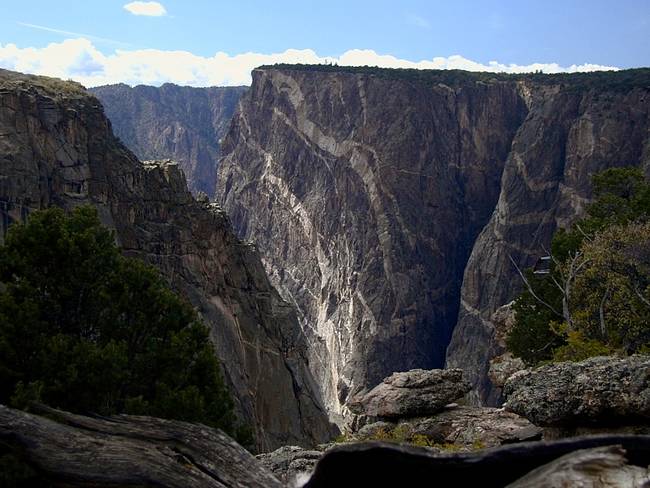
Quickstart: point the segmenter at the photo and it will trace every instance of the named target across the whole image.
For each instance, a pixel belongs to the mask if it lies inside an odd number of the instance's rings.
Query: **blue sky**
[[[383,65],[438,60],[434,65],[425,64],[420,67],[464,67],[471,69],[513,70],[542,63],[549,72],[584,65],[627,68],[650,65],[650,0],[565,0],[437,1],[405,0],[400,2],[379,0],[348,1],[240,0],[235,2],[192,0],[161,0],[156,8],[145,11],[164,15],[135,15],[124,7],[127,1],[36,0],[11,3],[0,18],[0,66],[58,76],[68,76],[89,84],[115,81],[157,83],[173,81],[195,84],[233,84],[241,82],[255,62],[291,60],[313,61],[328,57],[343,64],[365,63]],[[262,55],[281,54],[294,49],[287,57],[266,58]],[[164,63],[179,65],[179,72],[172,72]],[[259,57],[235,58],[245,53],[255,53]],[[215,53],[223,53],[229,57],[215,60]],[[42,50],[49,45],[60,45],[59,49]],[[185,51],[181,57],[171,52]],[[491,61],[499,63],[490,68]]]

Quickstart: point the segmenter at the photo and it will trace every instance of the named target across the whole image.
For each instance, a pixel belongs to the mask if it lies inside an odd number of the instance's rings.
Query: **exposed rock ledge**
[[[254,457],[221,431],[201,425],[141,416],[119,416],[103,418],[90,418],[40,406],[36,408],[48,418],[0,406],[0,442],[22,453],[26,461],[38,471],[46,481],[54,483],[58,486],[79,487],[153,486],[187,488],[197,487],[234,488],[278,488],[282,486]]]
[[[506,409],[525,417],[537,425],[548,426],[575,426],[596,425],[601,426],[650,424],[650,357],[637,355],[625,358],[601,357],[590,358],[581,362],[566,362],[551,364],[535,369],[518,372],[507,381],[504,391],[506,398]]]

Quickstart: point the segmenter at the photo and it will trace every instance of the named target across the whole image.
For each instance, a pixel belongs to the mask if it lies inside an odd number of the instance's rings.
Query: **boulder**
[[[383,380],[383,382],[364,395],[356,399],[350,408],[357,413],[379,418],[405,418],[430,415],[440,411],[448,404],[460,398],[470,390],[470,384],[462,378],[462,371],[458,369],[443,370],[439,369],[427,370],[416,369],[408,371],[395,373]]]
[[[280,482],[246,450],[221,431],[198,424],[140,416],[122,415],[98,418],[81,416],[41,406],[35,408],[46,417],[0,406],[0,445],[3,453],[6,449],[18,456],[39,474],[38,485],[76,487],[156,486],[172,488],[281,488]]]
[[[506,384],[504,391],[507,401],[505,406],[507,410],[523,416],[538,425],[547,426],[580,425],[624,425],[647,424],[650,419],[650,357],[638,355],[625,358],[607,357],[597,357],[578,362],[566,362],[551,364],[530,370],[521,371],[510,378]]]
[[[286,486],[291,488],[302,486],[310,477],[317,463],[324,453],[316,450],[309,450],[296,446],[284,446],[272,452],[257,455],[256,458]]]

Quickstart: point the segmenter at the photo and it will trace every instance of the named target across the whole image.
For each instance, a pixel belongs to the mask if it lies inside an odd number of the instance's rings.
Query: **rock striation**
[[[549,426],[587,426],[591,425],[608,426],[643,424],[647,425],[650,419],[650,356],[632,356],[627,358],[597,357],[578,362],[567,362],[550,364],[536,369],[518,372],[507,381],[504,392],[506,396],[506,409],[523,416],[538,425]]]
[[[321,404],[318,389],[307,366],[307,345],[292,307],[281,299],[268,280],[258,255],[253,247],[242,242],[236,237],[226,216],[215,204],[197,202],[187,189],[185,178],[177,165],[169,161],[142,163],[114,137],[99,101],[79,85],[49,78],[28,76],[0,69],[0,243],[10,223],[24,220],[31,211],[54,205],[69,209],[82,204],[94,204],[104,224],[116,230],[116,239],[126,254],[139,257],[158,267],[174,288],[194,305],[211,329],[211,335],[227,381],[233,393],[239,415],[254,428],[258,450],[267,450],[287,444],[310,445],[327,440],[332,432]]]
[[[194,193],[203,192],[213,197],[217,162],[220,156],[220,140],[225,135],[240,97],[246,92],[247,87],[218,87],[196,88],[166,83],[159,87],[139,85],[135,87],[119,84],[96,87],[89,89],[101,102],[112,125],[115,135],[142,160],[155,159],[172,159],[178,162],[187,179],[189,188]]]
[[[462,368],[475,389],[471,401],[497,403],[500,392],[493,388],[488,377],[489,360],[502,352],[491,319],[495,310],[515,297],[520,285],[511,259],[521,267],[530,266],[548,244],[555,229],[569,224],[582,213],[591,196],[590,176],[605,167],[650,164],[650,70],[572,75],[506,75],[362,68],[277,66],[255,69],[251,91],[243,98],[223,143],[216,195],[240,236],[255,241],[271,279],[285,299],[294,305],[309,342],[309,362],[332,418],[346,414],[349,400],[395,371],[443,367]]]
[[[279,488],[283,485],[248,452],[221,431],[197,424],[146,417],[121,415],[107,418],[93,418],[76,415],[42,406],[36,408],[42,416],[11,409],[0,405],[0,439],[3,448],[10,448],[38,473],[38,486],[95,487],[138,486],[161,486],[173,488]]]
[[[386,419],[416,417],[434,414],[440,411],[447,405],[464,396],[471,388],[468,382],[463,380],[461,370],[411,370],[411,371],[395,373],[384,380],[369,392],[352,402],[350,406],[356,413],[368,416]]]

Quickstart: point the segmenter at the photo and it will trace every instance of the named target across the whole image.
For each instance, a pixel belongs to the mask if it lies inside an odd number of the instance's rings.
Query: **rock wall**
[[[103,222],[116,229],[116,238],[127,254],[140,257],[157,266],[176,289],[189,299],[210,326],[213,340],[227,380],[234,394],[239,414],[254,427],[259,449],[264,450],[288,444],[308,445],[326,440],[332,432],[319,398],[318,390],[306,365],[306,344],[292,307],[283,301],[269,282],[256,251],[236,238],[225,215],[215,204],[197,203],[188,190],[183,173],[170,161],[143,164],[114,137],[99,101],[78,85],[49,78],[26,76],[0,69],[0,242],[11,222],[24,220],[32,210],[55,205],[67,208],[90,203],[97,207]]]
[[[465,84],[461,87],[387,79],[364,74],[311,72],[286,69],[260,69],[253,71],[253,86],[241,104],[224,141],[216,194],[242,237],[256,241],[270,277],[283,296],[296,306],[304,330],[309,339],[310,363],[332,417],[345,413],[344,403],[356,393],[377,383],[394,371],[441,367],[457,315],[463,272],[474,241],[488,220],[498,197],[502,171],[516,132],[528,110],[515,85],[499,82]]]
[[[168,83],[158,87],[140,85],[132,88],[124,84],[109,85],[89,89],[101,101],[112,124],[115,135],[142,160],[170,158],[178,162],[188,181],[189,189],[194,193],[201,191],[212,197],[214,192],[216,166],[220,153],[220,141],[226,132],[239,99],[246,91],[247,87],[213,87],[203,88],[183,87]]]
[[[553,234],[558,227],[566,227],[584,212],[591,196],[591,175],[608,167],[632,165],[650,168],[650,70],[645,71],[639,82],[620,87],[616,85],[624,75],[612,73],[604,85],[596,89],[578,90],[574,87],[557,85],[542,86],[531,83],[522,84],[520,90],[529,105],[529,113],[517,133],[502,176],[500,196],[492,217],[475,243],[464,274],[458,323],[447,353],[448,365],[464,369],[468,378],[476,385],[472,400],[495,404],[498,400],[498,391],[492,387],[487,374],[490,359],[504,352],[497,339],[491,317],[498,308],[516,297],[521,285],[511,258],[521,268],[532,266],[538,257],[545,254]]]
[[[256,243],[271,279],[285,299],[294,304],[309,342],[309,362],[332,418],[346,414],[346,402],[356,393],[374,386],[394,371],[449,366],[463,369],[476,388],[473,401],[496,402],[487,374],[489,359],[500,352],[493,339],[492,314],[516,295],[519,285],[510,257],[521,266],[529,266],[549,242],[555,227],[568,224],[583,211],[590,196],[590,175],[604,167],[648,163],[649,153],[650,70],[571,75],[505,75],[387,70],[356,68],[279,66],[254,70],[251,90],[241,101],[223,145],[216,193],[239,235]]]

